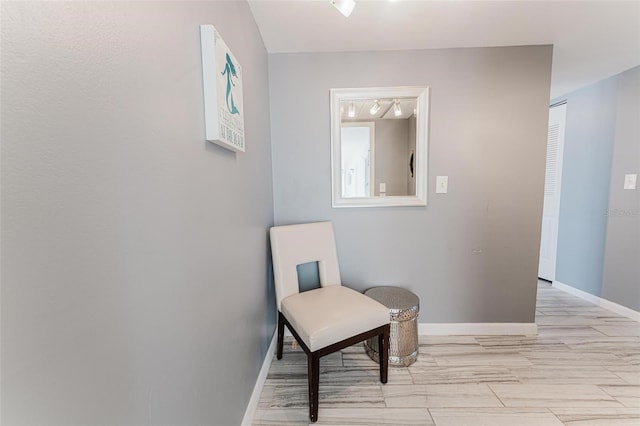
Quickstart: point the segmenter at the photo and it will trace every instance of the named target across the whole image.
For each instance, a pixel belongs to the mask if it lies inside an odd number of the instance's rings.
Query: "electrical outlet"
[[[636,189],[637,181],[637,174],[626,174],[625,176],[624,185],[624,189],[629,189],[633,190]]]

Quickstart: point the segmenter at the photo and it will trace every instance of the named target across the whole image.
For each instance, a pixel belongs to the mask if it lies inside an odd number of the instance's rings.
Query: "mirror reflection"
[[[417,98],[381,98],[376,99],[342,100],[340,104],[341,118],[341,181],[342,197],[406,196],[416,194],[415,175],[416,124]]]
[[[331,89],[332,186],[334,207],[413,206],[426,204],[428,87],[382,87],[384,88]]]

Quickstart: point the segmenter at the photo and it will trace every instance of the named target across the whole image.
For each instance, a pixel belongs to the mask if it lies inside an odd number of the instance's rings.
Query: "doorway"
[[[356,122],[352,123],[343,123],[341,130],[341,142],[342,146],[341,157],[342,197],[369,197],[374,196],[374,168],[372,167],[373,161],[375,141],[374,142],[375,126],[373,122]]]

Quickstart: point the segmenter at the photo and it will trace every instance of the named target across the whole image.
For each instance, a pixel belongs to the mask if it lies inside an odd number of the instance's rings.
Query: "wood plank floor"
[[[506,426],[587,425],[591,426],[640,425],[640,324],[577,298],[541,282],[539,286],[536,316],[539,336],[421,336],[419,360],[408,368],[390,368],[388,385],[378,383],[378,366],[368,358],[360,344],[323,358],[321,362],[319,419],[316,425],[369,425]],[[254,420],[254,425],[308,425],[307,369],[305,354],[288,341],[282,361],[273,359]]]

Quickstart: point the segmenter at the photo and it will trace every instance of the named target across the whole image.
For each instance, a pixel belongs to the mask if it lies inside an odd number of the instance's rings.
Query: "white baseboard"
[[[263,363],[258,376],[250,399],[245,412],[241,425],[244,426],[251,426],[252,424],[259,401],[268,373],[274,354],[277,342],[277,329],[268,348],[268,349]]]
[[[418,335],[537,335],[537,325],[534,323],[418,323]]]
[[[553,281],[552,286],[567,293],[571,294],[615,313],[636,321],[640,321],[640,312],[634,310],[610,301],[578,289],[569,285],[557,281]]]

